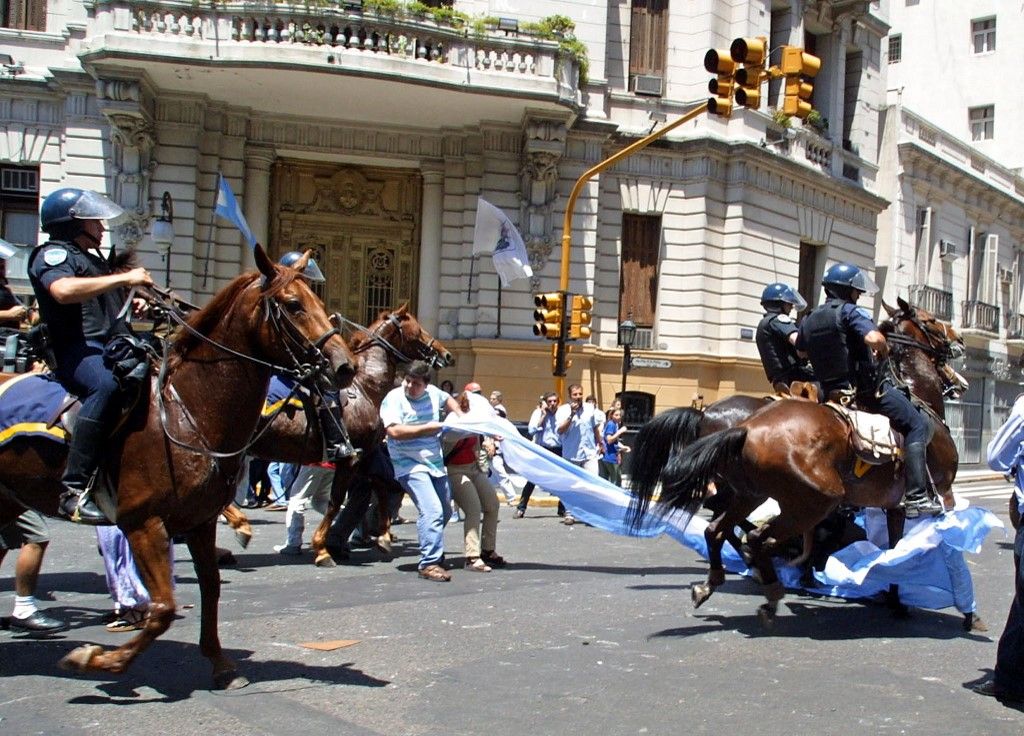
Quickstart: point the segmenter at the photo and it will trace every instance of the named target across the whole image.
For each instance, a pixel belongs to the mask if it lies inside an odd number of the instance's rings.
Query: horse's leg
[[[143,583],[150,595],[151,601],[145,626],[140,633],[119,648],[106,652],[98,645],[84,645],[72,651],[60,661],[61,668],[83,671],[102,671],[121,673],[126,669],[133,659],[169,628],[175,611],[171,574],[170,546],[168,536],[162,520],[156,517],[149,517],[141,527],[126,532],[135,563]],[[214,574],[218,574],[214,559],[213,566]],[[210,543],[212,556],[213,539],[211,535]]]
[[[234,531],[235,538],[237,542],[243,549],[247,548],[253,535],[252,529],[249,521],[246,515],[232,502],[221,512],[228,524]]]
[[[235,663],[224,655],[218,635],[218,611],[221,583],[215,546],[216,526],[216,518],[194,529],[185,537],[193,560],[201,595],[201,615],[200,648],[201,653],[210,660],[213,667],[214,686],[218,689],[237,689],[250,684],[246,678],[238,674]]]
[[[312,537],[310,546],[314,554],[314,564],[321,567],[334,567],[336,563],[327,549],[328,532],[345,499],[352,476],[352,470],[348,467],[343,467],[339,465],[336,469],[332,484],[330,501],[323,517]]]
[[[387,483],[376,477],[371,477],[370,481],[376,498],[377,523],[376,534],[376,546],[379,552],[389,558],[392,552],[393,539],[390,532],[391,516],[389,509],[389,488]]]
[[[777,576],[772,557],[777,547],[798,533],[802,533],[807,524],[807,517],[802,518],[799,522],[784,511],[763,526],[748,533],[747,540],[757,569],[760,574],[763,589],[767,602],[758,608],[758,616],[764,628],[771,628],[776,617],[778,603],[784,596],[784,588]],[[830,509],[826,508],[819,518],[824,518]],[[811,521],[809,528],[813,529],[815,521]]]
[[[906,519],[906,513],[903,507],[885,509],[889,549],[893,549],[903,537]],[[886,597],[887,603],[895,617],[899,619],[905,619],[910,617],[909,608],[900,601],[898,585],[894,584],[889,587]]]

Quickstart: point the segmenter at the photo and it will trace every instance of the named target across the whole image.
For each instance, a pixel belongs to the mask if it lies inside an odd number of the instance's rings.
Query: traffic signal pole
[[[577,199],[584,185],[597,174],[609,168],[619,161],[646,147],[672,130],[693,119],[707,110],[708,104],[704,102],[689,111],[680,118],[666,125],[660,129],[633,143],[592,167],[581,175],[576,182],[569,196],[563,221],[560,281],[559,289],[563,292],[568,292],[570,271],[570,252],[572,236],[572,219]],[[555,389],[560,399],[564,399],[564,376],[555,376]]]

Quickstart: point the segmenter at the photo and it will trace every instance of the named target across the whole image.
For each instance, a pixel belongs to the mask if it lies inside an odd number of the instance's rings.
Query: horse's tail
[[[685,509],[691,512],[695,511],[705,497],[708,485],[722,468],[737,461],[742,451],[747,435],[747,428],[736,427],[718,432],[698,440],[681,452],[673,455],[661,473],[662,489],[657,503],[660,514],[675,509]],[[634,523],[638,525],[651,499],[647,498],[634,498]]]
[[[661,472],[672,456],[697,439],[702,412],[693,408],[686,407],[667,410],[645,423],[638,432],[631,448],[631,473],[630,486],[634,495],[650,497],[660,480]]]

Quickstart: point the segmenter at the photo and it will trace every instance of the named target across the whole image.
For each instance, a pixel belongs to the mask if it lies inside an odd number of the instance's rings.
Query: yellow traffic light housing
[[[783,46],[780,70],[785,77],[783,113],[803,119],[809,115],[813,108],[809,101],[813,93],[813,85],[804,78],[814,78],[821,68],[821,60],[798,47]]]
[[[737,104],[753,109],[759,108],[761,100],[761,94],[760,87],[767,78],[766,64],[768,55],[768,42],[766,37],[735,38],[730,47],[730,55],[734,62],[744,66],[735,72],[735,100]]]
[[[567,331],[566,297],[564,292],[537,293],[534,298],[535,307],[534,314],[535,323],[533,329],[534,335],[556,340],[563,337]]]
[[[582,339],[589,339],[592,333],[590,326],[594,301],[591,297],[583,295],[572,295],[569,338],[573,340]]]
[[[710,80],[708,87],[712,96],[708,100],[707,110],[711,114],[727,117],[731,115],[733,103],[732,99],[735,88],[735,80],[736,64],[728,51],[711,49],[707,52],[704,59],[704,65],[706,70],[717,76]]]

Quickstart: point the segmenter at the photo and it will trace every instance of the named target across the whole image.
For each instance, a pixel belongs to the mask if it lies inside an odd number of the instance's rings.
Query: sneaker
[[[292,545],[285,544],[283,545],[275,545],[272,549],[276,552],[283,555],[294,556],[298,556],[302,554],[301,547]]]

